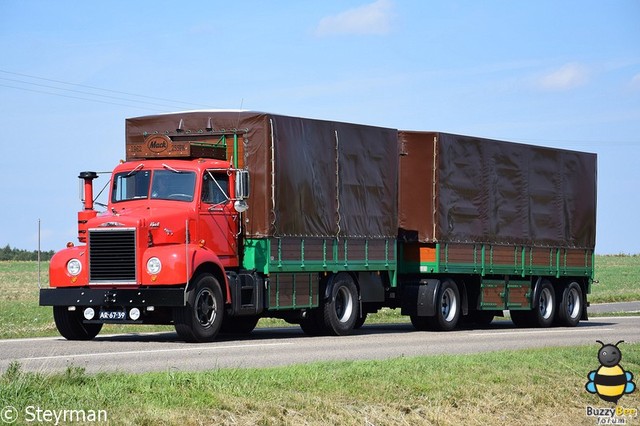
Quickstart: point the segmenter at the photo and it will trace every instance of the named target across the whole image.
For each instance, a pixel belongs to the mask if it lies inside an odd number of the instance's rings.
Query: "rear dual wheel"
[[[436,297],[435,316],[425,317],[412,315],[410,318],[413,325],[417,330],[432,330],[449,331],[455,329],[460,318],[461,312],[461,299],[459,290],[457,285],[452,279],[446,279],[441,284]]]
[[[511,318],[515,325],[519,327],[535,327],[546,328],[553,324],[556,314],[556,300],[554,288],[548,280],[543,280],[540,285],[536,298],[534,302],[535,308],[531,310],[514,310],[510,311]]]
[[[337,336],[350,334],[356,326],[360,317],[359,312],[359,301],[357,288],[353,280],[349,274],[345,273],[339,273],[334,277],[331,288],[331,292],[328,299],[323,302],[319,308],[310,310],[306,314],[300,324],[303,331],[309,335],[332,335]]]
[[[323,319],[324,327],[329,335],[346,335],[351,333],[359,316],[359,311],[358,294],[357,289],[350,275],[345,273],[341,273],[336,276],[329,300],[324,306],[323,313]]]
[[[559,325],[564,326],[573,327],[577,325],[582,317],[584,308],[583,299],[583,293],[579,284],[575,282],[571,282],[563,291],[562,296],[559,301],[557,315],[557,321]]]

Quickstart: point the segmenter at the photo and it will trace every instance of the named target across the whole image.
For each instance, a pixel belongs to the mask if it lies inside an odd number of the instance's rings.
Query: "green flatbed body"
[[[392,287],[396,287],[397,255],[397,244],[395,239],[339,238],[271,238],[246,240],[244,246],[244,257],[243,267],[248,270],[254,270],[270,277],[268,288],[269,296],[269,309],[273,310],[306,308],[318,306],[319,278],[324,275],[342,272],[365,273],[387,273]]]

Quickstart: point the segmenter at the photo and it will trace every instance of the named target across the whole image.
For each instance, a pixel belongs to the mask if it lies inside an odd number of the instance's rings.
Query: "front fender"
[[[172,285],[184,283],[194,278],[194,272],[200,268],[203,264],[211,264],[222,272],[222,276],[224,276],[224,269],[219,258],[214,252],[195,244],[189,244],[187,248],[183,243],[182,245],[153,246],[147,249],[141,259],[141,277],[140,281],[142,285]],[[162,264],[160,272],[156,274],[151,274],[147,269],[147,263],[153,257],[158,258]],[[189,260],[187,264],[187,257]]]
[[[146,249],[141,259],[139,279],[140,285],[174,285],[187,282],[187,252],[184,245],[168,245],[164,246],[154,246]],[[156,258],[160,260],[161,264],[161,268],[159,272],[155,274],[151,274],[147,269],[147,263],[152,258]]]
[[[83,286],[88,284],[88,262],[86,246],[76,246],[64,249],[56,253],[52,258],[49,265],[49,283],[50,287],[60,287]],[[76,276],[73,276],[67,272],[67,265],[68,261],[74,258],[80,260],[82,267],[80,274]]]
[[[231,303],[230,292],[230,288],[224,266],[216,254],[206,248],[195,245],[190,245],[190,250],[193,246],[192,257],[192,262],[190,266],[191,275],[191,279],[195,278],[195,271],[205,271],[213,274],[220,281],[225,299],[225,303]]]

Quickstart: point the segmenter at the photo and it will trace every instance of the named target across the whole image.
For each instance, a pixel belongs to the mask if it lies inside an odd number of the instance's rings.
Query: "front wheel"
[[[54,321],[59,332],[66,340],[80,340],[84,341],[93,339],[100,331],[103,325],[104,324],[98,323],[87,324],[83,322],[81,310],[69,311],[67,307],[61,306],[54,306],[53,311]]]
[[[196,278],[194,288],[190,293],[185,307],[174,309],[174,322],[176,331],[181,338],[188,342],[208,342],[214,340],[220,329],[222,324],[224,312],[223,299],[221,288],[217,279],[212,274],[202,274]]]

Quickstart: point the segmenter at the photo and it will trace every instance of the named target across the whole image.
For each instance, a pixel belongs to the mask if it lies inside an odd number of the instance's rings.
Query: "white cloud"
[[[589,71],[586,66],[576,63],[567,63],[558,69],[540,77],[538,81],[538,86],[546,90],[559,91],[572,89],[583,85],[587,83],[589,79]]]
[[[631,80],[631,87],[634,89],[640,89],[640,73],[637,73]]]
[[[321,36],[328,36],[348,34],[363,35],[383,35],[389,33],[391,29],[391,11],[394,4],[389,0],[378,0],[372,3],[355,8],[350,9],[338,14],[322,18],[319,23],[316,29],[316,35]]]

